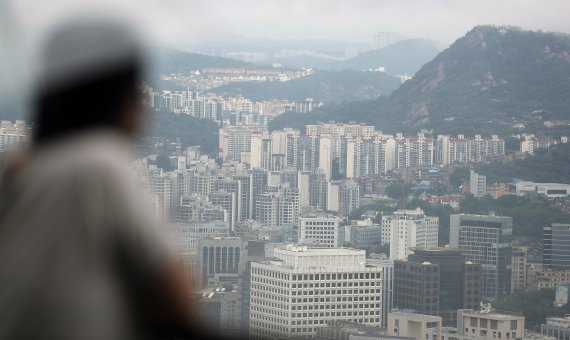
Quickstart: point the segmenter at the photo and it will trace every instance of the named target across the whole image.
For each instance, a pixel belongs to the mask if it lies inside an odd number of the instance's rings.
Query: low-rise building
[[[441,333],[442,321],[441,317],[416,313],[411,310],[392,310],[388,315],[388,322],[386,328],[386,334],[390,336],[409,337],[419,340],[439,340],[441,337]],[[430,337],[426,336],[431,333]]]
[[[552,317],[546,318],[546,324],[541,324],[541,334],[554,337],[558,340],[565,340],[570,339],[570,316],[567,315],[563,318],[556,317]]]
[[[570,288],[570,284],[568,283],[564,284],[560,283],[557,283],[555,287],[555,305],[559,307],[563,306],[567,304],[568,304]]]
[[[381,245],[381,238],[382,230],[379,224],[373,224],[371,220],[367,220],[363,221],[356,221],[355,225],[349,226],[349,242],[351,246],[362,249],[378,247]]]
[[[512,313],[499,313],[490,308],[477,311],[467,309],[463,310],[458,310],[457,323],[457,327],[458,335],[465,338],[474,339],[509,339],[522,340],[524,336],[524,316]]]

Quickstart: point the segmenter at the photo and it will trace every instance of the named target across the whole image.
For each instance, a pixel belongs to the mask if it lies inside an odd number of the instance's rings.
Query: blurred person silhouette
[[[144,113],[141,97],[137,86],[143,75],[143,49],[136,35],[121,23],[105,19],[70,21],[54,30],[46,42],[41,59],[41,69],[35,99],[33,142],[32,148],[25,156],[11,163],[0,176],[0,256],[0,339],[132,339],[190,337],[195,333],[191,320],[194,316],[190,299],[190,287],[169,248],[158,223],[147,207],[127,165],[130,141],[141,129]]]

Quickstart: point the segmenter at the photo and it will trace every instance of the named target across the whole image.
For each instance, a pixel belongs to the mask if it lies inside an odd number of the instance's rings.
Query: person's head
[[[54,30],[43,49],[39,82],[35,99],[35,125],[33,137],[36,146],[68,136],[99,129],[112,129],[127,135],[137,134],[141,126],[143,111],[140,92],[137,88],[142,77],[143,67],[142,48],[134,34],[119,23],[97,20],[84,22],[72,22]]]

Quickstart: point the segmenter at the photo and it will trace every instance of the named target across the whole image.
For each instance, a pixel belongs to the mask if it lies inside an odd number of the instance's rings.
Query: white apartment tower
[[[413,210],[401,210],[397,211],[392,215],[382,217],[382,237],[381,244],[390,243],[390,260],[397,260],[406,259],[408,255],[412,253],[410,248],[415,247],[421,247],[426,248],[438,246],[438,238],[439,218],[427,216],[420,208]]]
[[[470,193],[474,196],[478,198],[483,197],[486,195],[486,176],[482,175],[480,175],[474,171],[472,169],[470,172]]]
[[[319,168],[323,169],[327,180],[332,180],[332,142],[330,136],[322,136],[320,140],[319,149]]]
[[[382,304],[382,271],[380,267],[366,265],[365,250],[339,248],[308,248],[304,246],[289,246],[275,249],[274,256],[278,259],[264,262],[253,262],[251,266],[250,339],[285,339],[315,337],[317,328],[326,326],[327,322],[335,320],[349,321],[377,327],[381,326]]]

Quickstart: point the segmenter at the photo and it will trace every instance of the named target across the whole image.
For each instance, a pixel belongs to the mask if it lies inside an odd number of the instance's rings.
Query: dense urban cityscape
[[[164,67],[138,85],[151,126],[130,148],[129,170],[148,196],[152,215],[165,223],[163,231],[192,288],[191,303],[198,308],[198,321],[216,337],[259,339],[388,340],[570,340],[570,146],[566,100],[541,90],[554,74],[569,71],[570,38],[564,34],[527,31],[509,26],[478,26],[448,47],[433,47],[421,62],[398,64],[415,52],[403,53],[397,48],[411,42],[404,32],[382,31],[371,34],[370,41],[331,47],[333,42],[262,45],[236,39],[223,46],[207,41],[169,53]],[[545,39],[528,50],[558,65],[536,71],[546,78],[523,83],[508,71],[486,70],[465,81],[453,72],[468,76],[471,69],[516,48],[519,55],[526,52],[525,39]],[[0,107],[0,160],[33,149],[38,123]],[[534,67],[534,54],[516,66],[527,71]],[[529,104],[536,95],[554,106]],[[492,57],[467,49],[496,50]],[[500,95],[484,97],[501,87]],[[469,65],[460,63],[479,57]],[[501,63],[510,64],[508,55]]]
[[[455,326],[469,321],[480,338],[489,338],[491,332],[516,339],[525,337],[524,316],[479,310],[481,301],[492,302],[514,292],[556,288],[556,303],[566,304],[570,278],[570,265],[563,255],[569,249],[568,236],[569,224],[555,223],[543,226],[543,249],[536,249],[537,243],[513,236],[513,217],[459,213],[464,196],[501,198],[509,195],[568,202],[570,193],[570,183],[538,183],[516,179],[509,183],[488,183],[485,177],[473,170],[457,189],[450,184],[450,177],[454,169],[497,160],[506,161],[505,140],[499,137],[432,135],[422,132],[414,136],[388,135],[362,124],[329,123],[306,126],[305,133],[291,128],[269,132],[263,123],[220,119],[218,159],[202,154],[198,146],[186,146],[172,140],[150,139],[140,148],[148,154],[130,164],[152,198],[156,214],[169,222],[188,277],[201,290],[196,292],[206,318],[220,328],[220,335],[248,335],[253,338],[302,336],[327,338],[328,334],[356,334],[415,337],[415,332],[437,337],[474,338],[469,327]],[[33,127],[22,121],[13,122],[3,121],[0,149],[25,144]],[[520,148],[515,157],[525,157],[540,149],[567,142],[567,137],[542,139],[527,135],[520,137]],[[408,208],[420,199],[430,206],[445,205],[452,209],[448,232],[441,232],[439,217],[431,216],[419,207]],[[223,104],[220,117],[252,111],[250,107],[242,110]],[[543,326],[544,337],[553,335],[547,330],[563,321],[554,318]],[[380,200],[388,211],[367,210]],[[487,331],[483,321],[496,324]]]

